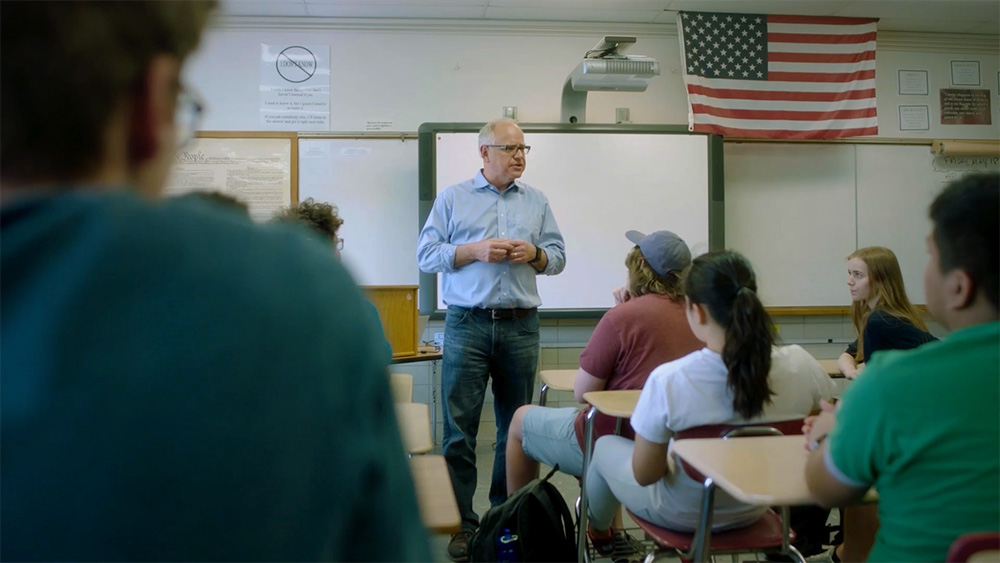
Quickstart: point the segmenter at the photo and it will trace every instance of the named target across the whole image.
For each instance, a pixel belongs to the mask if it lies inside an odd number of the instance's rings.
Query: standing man
[[[466,560],[468,539],[480,523],[472,505],[477,479],[475,447],[487,381],[491,377],[497,428],[496,449],[489,496],[492,507],[506,500],[505,453],[508,428],[515,409],[531,401],[539,353],[539,322],[537,308],[540,304],[535,275],[557,275],[565,266],[565,245],[544,193],[518,180],[523,173],[529,146],[525,146],[523,132],[514,120],[504,118],[487,123],[479,132],[479,151],[484,166],[474,178],[447,188],[438,196],[420,235],[417,254],[421,271],[443,274],[442,291],[447,308],[442,379],[444,426],[443,452],[447,461],[462,518],[462,531],[453,536],[447,551],[454,561]]]
[[[227,210],[188,201],[158,201],[177,148],[195,133],[200,106],[182,83],[184,61],[196,47],[215,2],[3,2],[0,6],[0,116],[0,335],[0,561],[428,561],[430,555],[392,405],[382,344],[357,287],[326,245],[285,226],[261,227]]]
[[[872,485],[879,493],[878,517],[880,524],[868,561],[945,561],[950,544],[963,533],[996,529],[1000,523],[1000,377],[1000,265],[1000,218],[1000,177],[995,173],[969,176],[948,186],[932,203],[929,214],[934,227],[927,239],[929,259],[923,276],[928,311],[951,332],[945,339],[908,351],[884,351],[874,356],[862,377],[849,386],[835,415],[829,405],[819,417],[806,419],[811,443],[822,442],[807,461],[806,480],[813,495],[823,506],[840,506],[858,501]]]

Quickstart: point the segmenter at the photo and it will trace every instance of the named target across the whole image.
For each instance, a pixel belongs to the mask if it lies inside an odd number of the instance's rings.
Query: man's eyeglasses
[[[342,251],[344,248],[344,240],[346,239],[340,238],[339,237],[336,241],[335,246],[338,251]]]
[[[200,125],[203,109],[203,103],[197,95],[181,86],[177,97],[174,120],[176,129],[176,138],[178,147],[182,147],[188,144],[194,137]]]
[[[496,148],[501,151],[511,155],[515,154],[518,150],[522,151],[525,156],[531,151],[531,146],[523,145],[501,145],[491,144],[485,146]]]

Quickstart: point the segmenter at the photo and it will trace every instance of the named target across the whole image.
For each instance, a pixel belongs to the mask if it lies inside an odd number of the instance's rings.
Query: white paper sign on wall
[[[328,131],[330,120],[330,72],[329,45],[273,45],[261,44],[260,75],[260,125],[263,130],[298,131]]]

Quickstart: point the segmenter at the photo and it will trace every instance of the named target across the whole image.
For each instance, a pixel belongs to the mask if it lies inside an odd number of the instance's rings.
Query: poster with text
[[[330,118],[330,72],[329,45],[273,45],[261,44],[260,87],[260,125],[263,130],[296,131],[328,131]]]

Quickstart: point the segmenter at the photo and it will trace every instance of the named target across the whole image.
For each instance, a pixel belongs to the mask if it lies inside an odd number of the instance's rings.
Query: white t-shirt
[[[830,399],[835,391],[830,378],[814,358],[797,345],[773,348],[769,384],[773,394],[769,403],[765,403],[762,414],[752,419],[746,419],[734,411],[732,393],[727,384],[728,371],[719,354],[704,348],[679,359],[659,366],[651,373],[644,386],[631,419],[631,424],[636,433],[652,443],[668,443],[674,433],[698,426],[716,424],[743,424],[755,422],[775,422],[805,417],[818,408],[820,399]],[[678,467],[677,471],[654,485],[666,489],[660,492],[669,498],[672,515],[682,524],[697,524],[702,487]],[[717,490],[714,527],[751,522],[762,514],[765,508],[739,504],[723,491]]]

